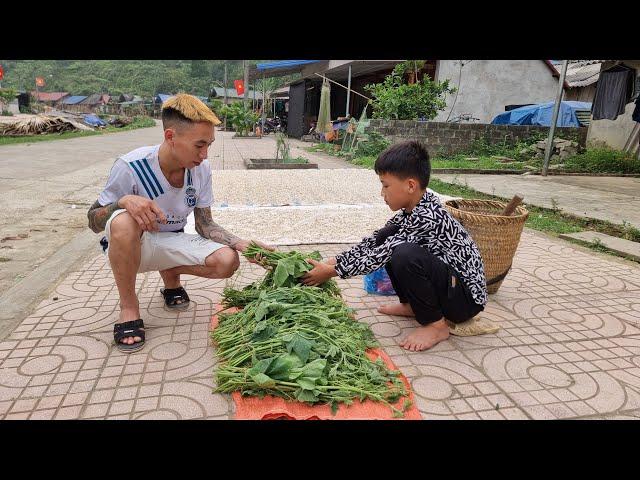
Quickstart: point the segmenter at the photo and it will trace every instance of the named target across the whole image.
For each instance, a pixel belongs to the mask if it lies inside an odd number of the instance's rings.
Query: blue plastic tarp
[[[89,125],[94,126],[105,126],[108,124],[105,122],[96,115],[94,114],[89,114],[84,116],[84,122]]]
[[[529,125],[550,126],[551,124],[555,102],[548,102],[539,104],[521,107],[498,115],[492,120],[491,124],[520,125]],[[579,127],[580,123],[576,115],[576,110],[591,110],[592,103],[588,102],[566,101],[561,102],[556,126],[567,127]]]

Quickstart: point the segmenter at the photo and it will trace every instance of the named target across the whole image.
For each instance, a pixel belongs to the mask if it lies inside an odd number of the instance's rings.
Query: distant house
[[[601,67],[603,60],[574,60],[568,62],[566,76],[565,80],[569,88],[566,90],[564,100],[572,101],[593,102]]]
[[[57,108],[65,111],[74,112],[80,112],[84,111],[85,106],[79,105],[82,101],[88,98],[88,96],[76,95],[66,97],[58,103]]]
[[[154,98],[154,103],[159,104],[163,104],[165,101],[175,95],[171,94],[157,94]]]
[[[92,94],[87,97],[83,100],[77,104],[79,109],[84,112],[87,113],[95,112],[99,110],[102,111],[104,110],[104,106],[108,104],[110,99],[110,95],[106,94]]]
[[[127,102],[142,102],[143,100],[141,96],[130,94],[122,94],[117,97],[112,97],[113,100],[118,103]]]
[[[226,91],[227,104],[234,102],[241,101],[245,99],[244,92],[240,97],[237,93],[236,89],[227,88]],[[263,95],[261,91],[251,90],[251,89],[247,91],[247,96],[248,100],[261,104]],[[210,98],[215,98],[224,101],[225,93],[225,89],[221,87],[215,87],[211,89]]]
[[[446,109],[438,113],[434,121],[449,121],[459,118],[470,118],[479,123],[490,123],[495,116],[518,106],[543,103],[555,100],[558,91],[559,71],[550,60],[437,60],[434,81],[449,80],[450,86],[456,87],[459,91],[446,97]],[[565,90],[569,86],[565,80]]]
[[[249,68],[249,80],[281,76],[299,73],[301,78],[290,83],[286,90],[277,92],[279,97],[289,97],[288,106],[281,102],[281,108],[275,113],[287,115],[287,134],[298,139],[306,134],[317,118],[319,111],[322,81],[322,75],[344,86],[350,85],[352,91],[370,98],[370,94],[363,89],[366,84],[382,82],[385,78],[401,60],[284,60],[262,64]],[[347,90],[332,83],[330,93],[330,107],[332,119],[349,115],[357,118],[367,106],[367,99],[352,93],[347,96]],[[432,72],[433,61],[425,66],[425,72]]]
[[[31,95],[34,100],[52,107],[59,103],[63,99],[69,96],[69,92],[38,92],[32,91]]]
[[[607,60],[600,63],[599,77],[596,88],[592,110],[592,116],[587,137],[587,144],[593,146],[603,146],[632,153],[640,158],[640,124],[637,119],[640,108],[640,60]],[[624,81],[611,81],[613,76],[623,75]],[[634,112],[636,112],[636,120],[634,120]]]

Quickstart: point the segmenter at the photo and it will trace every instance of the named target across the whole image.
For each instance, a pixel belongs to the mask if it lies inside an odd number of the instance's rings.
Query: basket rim
[[[486,203],[501,204],[504,208],[509,202],[504,202],[491,200],[473,199],[459,199],[461,200],[452,199],[445,202],[445,206],[462,214],[471,215],[476,215],[486,217],[497,217],[507,219],[518,219],[524,216],[529,216],[529,211],[522,205],[517,206],[513,214],[509,215],[503,215],[496,213],[488,213],[464,210],[451,205],[450,202]]]

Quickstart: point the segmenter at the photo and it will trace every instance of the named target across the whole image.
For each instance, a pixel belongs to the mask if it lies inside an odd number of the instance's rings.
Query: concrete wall
[[[634,100],[626,105],[624,114],[620,115],[614,120],[606,120],[606,119],[591,121],[587,137],[587,144],[590,146],[601,146],[605,145],[618,150],[622,150],[633,129],[636,124],[632,119],[632,113],[635,107]],[[624,64],[637,70],[637,74],[640,74],[640,60],[623,60]],[[607,69],[612,64],[608,62],[602,65],[602,69]]]
[[[472,145],[474,141],[482,138],[491,143],[514,143],[537,134],[546,137],[549,131],[549,127],[535,126],[476,124],[465,124],[442,122],[421,122],[406,120],[390,120],[372,119],[365,132],[375,132],[384,136],[393,143],[408,140],[421,140],[433,154],[438,153],[450,154],[465,151]],[[585,147],[587,128],[567,127],[557,127],[556,136],[577,141],[581,146]]]
[[[459,60],[439,60],[436,75],[436,81],[450,79],[450,84],[459,88],[459,94],[447,95],[447,107],[433,120],[445,122],[451,110],[450,119],[464,113],[469,113],[478,118],[480,123],[490,123],[495,116],[505,111],[505,105],[516,104],[541,103],[555,100],[558,86],[558,78],[553,76],[551,71],[543,60],[463,60],[464,65],[461,70]]]

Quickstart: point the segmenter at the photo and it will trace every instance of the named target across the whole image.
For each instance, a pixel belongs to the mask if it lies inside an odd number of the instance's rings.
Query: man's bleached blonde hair
[[[215,126],[220,125],[221,122],[216,115],[206,104],[196,97],[190,94],[180,93],[166,100],[162,106],[162,120],[164,129],[175,127],[181,125],[185,126],[197,122],[208,122]]]

